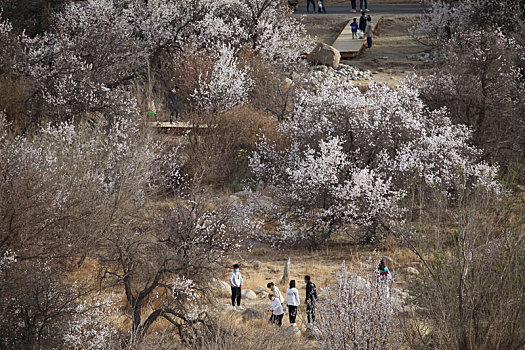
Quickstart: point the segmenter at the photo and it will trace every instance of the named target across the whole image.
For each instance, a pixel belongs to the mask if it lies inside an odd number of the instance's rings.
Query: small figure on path
[[[351,0],[351,7],[352,7],[351,11],[352,13],[356,13],[356,0]]]
[[[307,275],[305,276],[306,288],[306,311],[308,322],[308,324],[315,322],[315,310],[317,299],[316,285],[312,282],[311,281],[311,277]]]
[[[290,323],[292,326],[296,326],[297,307],[301,304],[300,303],[299,293],[296,287],[295,280],[291,280],[288,288],[286,294],[286,301],[289,312],[289,317]]]
[[[367,21],[366,12],[363,12],[359,20],[359,29],[364,35],[364,32],[366,28]]]
[[[157,120],[157,112],[154,98],[152,96],[148,104],[148,112],[147,112],[149,116],[153,116],[156,122]]]
[[[238,264],[233,264],[233,271],[231,272],[229,280],[231,285],[231,290],[232,294],[231,298],[233,310],[245,310],[241,305],[241,289],[243,281]]]
[[[180,112],[178,105],[177,87],[175,86],[171,91],[172,95],[171,96],[172,107],[170,117],[170,124],[173,124],[173,119],[175,114],[175,120],[178,120]]]
[[[311,3],[313,7],[313,11],[314,13],[318,12],[316,10],[315,0],[307,0],[307,13],[310,13],[309,7],[310,9],[310,5]]]
[[[360,11],[362,12],[369,12],[369,10],[367,4],[367,0],[360,0]],[[363,11],[363,3],[364,1],[364,6],[365,10]]]
[[[369,15],[367,18],[367,24],[365,30],[365,35],[367,42],[367,49],[365,50],[369,50],[372,46],[373,29],[371,17]]]
[[[394,282],[391,274],[383,259],[381,259],[376,271],[376,280],[378,284],[379,287],[383,287],[386,288],[386,295],[388,299],[390,297],[389,290],[389,283],[393,283]]]
[[[357,31],[358,31],[359,26],[357,22],[356,23],[356,18],[353,18],[353,22],[350,24],[352,33],[352,39],[358,39]]]
[[[326,10],[324,3],[324,0],[318,0],[318,12],[321,13],[325,13],[325,14],[327,13]]]
[[[281,304],[284,304],[285,301],[283,296],[282,295],[282,294],[278,288],[273,282],[269,282],[267,285],[267,288],[270,289],[271,292]]]
[[[269,294],[269,298],[271,301],[271,306],[269,310],[272,314],[269,322],[275,324],[280,327],[282,325],[282,321],[284,313],[282,305],[280,301],[273,294]]]

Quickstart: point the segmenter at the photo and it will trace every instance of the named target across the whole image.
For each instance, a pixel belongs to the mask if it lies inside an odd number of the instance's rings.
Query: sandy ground
[[[356,58],[348,60],[342,60],[342,63],[349,64],[365,70],[369,70],[374,74],[373,81],[380,83],[386,83],[389,85],[394,86],[407,75],[415,73],[419,75],[426,75],[433,71],[435,64],[411,60],[407,58],[408,55],[427,51],[429,48],[417,42],[409,35],[408,30],[412,23],[415,17],[395,17],[393,18],[386,18],[375,33],[372,47],[369,51],[365,51]]]
[[[434,64],[410,60],[407,55],[428,51],[430,49],[412,38],[408,31],[418,17],[414,15],[397,16],[385,14],[383,22],[376,31],[373,40],[373,46],[371,50],[365,51],[356,58],[348,59],[342,59],[341,63],[349,64],[364,70],[369,70],[374,74],[373,81],[380,83],[386,83],[391,86],[397,85],[406,75],[415,73],[419,75],[425,75],[433,72]],[[349,15],[305,16],[301,18],[307,29],[307,33],[319,42],[323,42],[332,45],[346,24],[353,16]],[[357,81],[356,86],[367,86],[369,81]]]

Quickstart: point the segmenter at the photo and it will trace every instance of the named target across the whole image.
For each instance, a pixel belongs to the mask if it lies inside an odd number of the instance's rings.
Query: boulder
[[[240,191],[233,194],[233,196],[235,196],[241,199],[246,199],[252,195],[253,194],[249,191],[245,190],[241,191]]]
[[[296,324],[295,325],[291,325],[283,330],[283,332],[287,337],[291,337],[293,336],[298,337],[301,335],[301,331],[299,329]]]
[[[389,269],[392,269],[394,266],[394,261],[391,257],[387,256],[383,256],[382,258],[384,261],[386,265]]]
[[[255,289],[255,291],[258,295],[259,294],[265,290],[265,288],[261,286],[257,286]]]
[[[242,313],[242,317],[243,321],[247,321],[252,320],[262,319],[264,316],[261,312],[253,308],[248,308]]]
[[[407,274],[409,274],[415,276],[419,275],[419,271],[416,268],[412,267],[407,267],[405,270]]]
[[[252,300],[257,298],[257,296],[255,292],[249,289],[245,289],[241,291],[242,298],[243,298],[247,299]]]
[[[280,90],[284,93],[286,93],[294,83],[293,84],[293,80],[287,77],[286,77],[282,79],[280,86]]]
[[[312,51],[307,57],[308,62],[313,65],[323,65],[328,66],[333,68],[337,68],[339,64],[341,56],[339,51],[333,47],[329,45],[323,43],[319,43]]]
[[[362,290],[369,289],[371,288],[370,284],[367,280],[362,277],[357,275],[354,275],[350,277],[352,281],[356,287],[357,290]]]
[[[211,286],[216,290],[221,293],[231,293],[231,288],[229,284],[225,282],[214,278],[212,281]]]
[[[263,299],[268,298],[269,293],[264,291],[258,295],[261,297],[259,298]]]
[[[234,195],[230,195],[229,198],[230,201],[232,202],[236,202],[240,200],[240,198]]]
[[[308,339],[312,340],[316,340],[321,339],[322,334],[318,327],[315,326],[311,324],[308,324],[304,333],[304,336]]]

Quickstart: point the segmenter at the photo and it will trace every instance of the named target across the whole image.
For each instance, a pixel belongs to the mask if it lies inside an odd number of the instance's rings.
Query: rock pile
[[[339,65],[341,56],[339,51],[333,47],[329,45],[322,43],[318,43],[317,45],[307,57],[308,62],[313,65],[321,65],[328,66],[336,69]]]
[[[442,54],[438,51],[432,51],[428,52],[425,52],[407,55],[407,59],[415,61],[432,62],[439,62],[443,60],[444,58]]]
[[[358,68],[343,64],[339,64],[338,68],[333,68],[326,66],[315,66],[308,72],[301,77],[297,75],[292,76],[296,80],[301,79],[304,84],[317,86],[329,81],[337,85],[342,85],[351,81],[362,80],[368,80],[372,79],[372,75],[370,71],[363,71]]]

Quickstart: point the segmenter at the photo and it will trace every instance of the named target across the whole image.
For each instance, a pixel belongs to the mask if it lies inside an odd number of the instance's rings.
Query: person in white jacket
[[[232,293],[231,298],[233,310],[237,310],[237,308],[241,310],[245,309],[241,306],[241,289],[243,281],[238,264],[234,264],[233,267],[234,270],[231,273],[229,279]],[[236,305],[237,302],[237,306]]]
[[[269,294],[269,298],[271,301],[271,306],[268,312],[272,312],[272,315],[270,319],[270,323],[276,324],[278,327],[282,326],[282,321],[284,313],[284,311],[281,303],[273,294]]]
[[[281,304],[284,304],[285,300],[277,286],[275,286],[274,282],[270,282],[267,284],[267,288],[270,289],[271,292]]]
[[[289,312],[289,317],[290,323],[292,326],[296,326],[297,307],[301,304],[300,303],[299,293],[296,287],[295,280],[291,280],[288,288],[286,294],[286,301]]]

